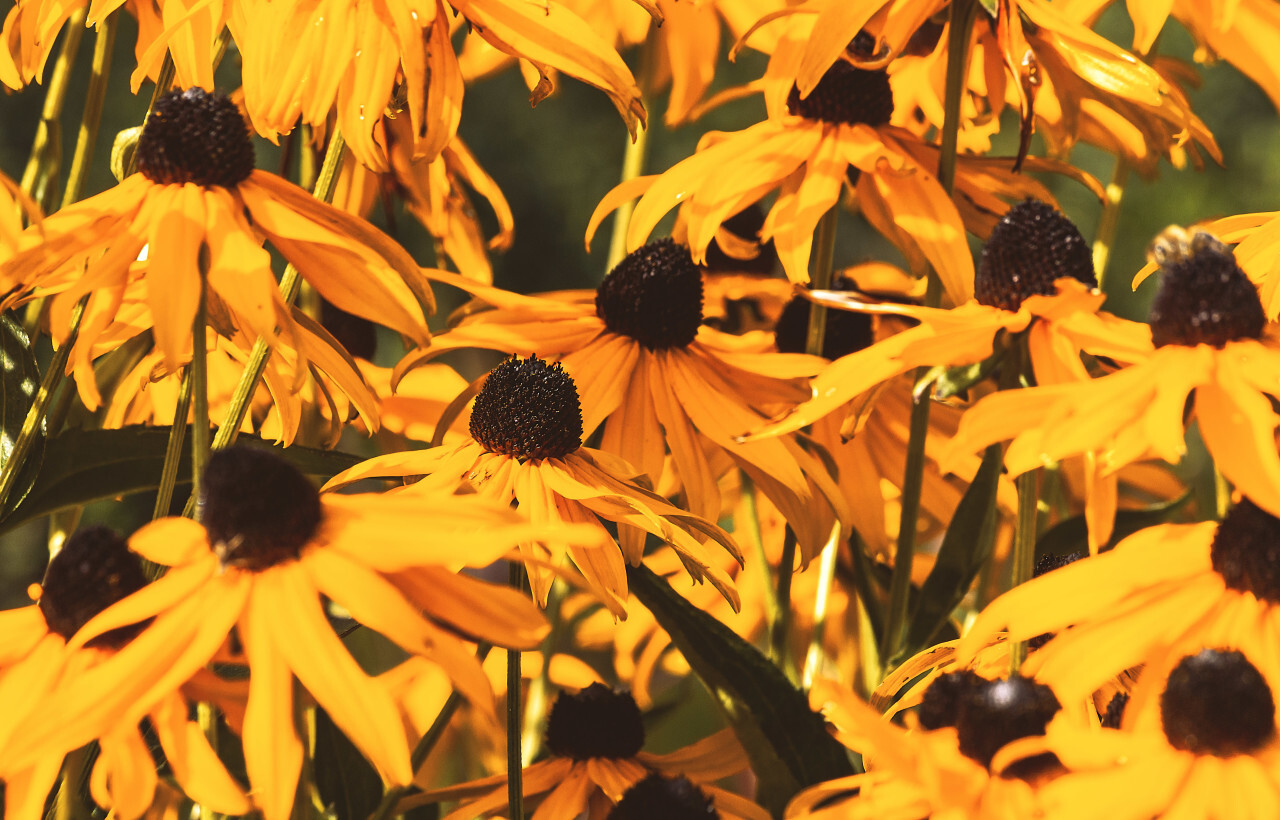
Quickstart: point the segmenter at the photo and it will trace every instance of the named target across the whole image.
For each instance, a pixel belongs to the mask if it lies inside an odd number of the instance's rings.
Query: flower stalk
[[[115,14],[110,14],[100,23],[96,32],[89,83],[84,108],[68,177],[61,204],[64,208],[80,199],[94,154],[104,105],[117,25]]]

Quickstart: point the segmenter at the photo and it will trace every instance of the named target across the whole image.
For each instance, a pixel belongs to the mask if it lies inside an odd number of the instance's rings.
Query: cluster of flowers
[[[50,801],[90,800],[125,820],[197,810],[277,819],[342,812],[315,799],[318,709],[373,767],[385,791],[377,819],[449,803],[450,820],[515,812],[527,796],[540,817],[1087,818],[1280,817],[1275,691],[1280,684],[1280,347],[1272,334],[1280,303],[1275,214],[1248,214],[1160,236],[1135,283],[1158,271],[1161,286],[1145,323],[1107,313],[1093,251],[1032,171],[1063,175],[1102,195],[1097,182],[1062,159],[1077,140],[1097,145],[1140,174],[1222,156],[1177,81],[1188,69],[1153,53],[1169,15],[1280,101],[1280,8],[1268,2],[1132,4],[1137,57],[1089,28],[1103,3],[1012,0],[537,2],[517,0],[137,0],[127,3],[19,0],[4,21],[0,81],[16,90],[40,77],[61,29],[138,18],[136,92],[147,78],[161,86],[138,134],[120,141],[118,185],[46,214],[27,182],[0,187],[0,310],[24,307],[57,351],[19,443],[62,422],[46,400],[61,381],[96,426],[169,425],[172,438],[156,516],[126,537],[97,525],[64,534],[29,605],[0,613],[0,764],[6,819],[42,818]],[[634,138],[647,125],[645,101],[668,89],[667,124],[688,123],[709,107],[723,27],[768,58],[760,80],[725,97],[762,93],[766,119],[737,133],[706,133],[694,154],[660,174],[631,176],[603,197],[585,230],[588,241],[615,210],[623,253],[595,291],[518,294],[494,286],[488,253],[512,242],[511,210],[457,134],[466,86],[517,62],[537,103],[567,74],[606,92]],[[731,726],[669,754],[646,753],[644,714],[705,658],[768,644],[783,684],[713,688]],[[755,708],[775,696],[803,698],[827,719],[845,777],[805,769]],[[831,232],[848,205],[900,249],[910,271],[872,262],[832,275]],[[253,135],[275,141],[297,128],[327,151],[316,194],[255,166]],[[335,445],[348,430],[379,435],[380,454],[314,482],[288,460],[292,445]],[[437,240],[437,268],[427,268],[364,218],[391,191]],[[1194,426],[1220,478],[1216,510],[1175,502],[1184,486],[1166,467],[1183,459]],[[691,640],[637,592],[644,568],[679,584],[678,610],[720,622]],[[188,425],[194,469],[190,514],[172,517],[167,502]],[[434,357],[472,347],[509,356],[472,383]],[[1081,554],[1035,557],[1037,532],[1079,523]],[[398,646],[393,663],[372,662],[344,640],[359,627]],[[1006,108],[1021,125],[1017,157],[988,156]],[[442,285],[470,298],[441,331],[427,329]],[[236,54],[242,88],[230,98],[213,90],[222,53]],[[0,508],[25,465],[19,445],[0,468]],[[641,44],[653,65],[639,84],[616,49]],[[486,240],[468,190],[492,204],[499,232]],[[1140,530],[1117,522],[1138,506],[1169,518]],[[506,682],[487,656],[492,646],[508,649]],[[456,784],[493,768],[505,742],[509,771]],[[502,560],[514,569],[505,587],[488,576]],[[678,209],[671,238],[650,237]],[[1053,159],[1029,154],[1037,131]],[[394,333],[406,346],[383,368]],[[295,306],[299,276],[312,303]]]

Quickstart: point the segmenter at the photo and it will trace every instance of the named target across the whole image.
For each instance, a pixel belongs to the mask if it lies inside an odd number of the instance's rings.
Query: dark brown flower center
[[[1155,254],[1161,265],[1162,280],[1148,315],[1155,346],[1208,344],[1219,348],[1231,341],[1248,338],[1259,339],[1267,322],[1257,290],[1239,266],[1230,250],[1209,233],[1199,232],[1192,236],[1186,246],[1173,250],[1157,247]]]
[[[473,438],[491,452],[526,459],[560,458],[577,450],[581,445],[583,431],[581,409],[576,385],[560,363],[551,364],[536,357],[522,359],[512,356],[493,369],[476,399],[471,414],[470,431]]]
[[[145,586],[147,581],[137,555],[130,551],[125,540],[107,527],[95,526],[78,531],[68,538],[61,549],[51,560],[42,583],[38,605],[50,630],[68,640],[91,619],[112,605]],[[91,641],[91,645],[120,646],[137,634],[144,624],[109,631]]]
[[[1119,729],[1126,709],[1130,699],[1130,694],[1123,692],[1116,692],[1108,702],[1105,712],[1100,718],[1101,727]]]
[[[793,85],[787,100],[788,110],[791,114],[828,123],[865,124],[876,127],[889,123],[894,109],[894,102],[887,72],[883,70],[869,70],[858,68],[843,59],[838,59],[826,72],[808,96],[801,100],[798,88]]]
[[[654,772],[638,782],[624,793],[622,798],[608,814],[606,820],[652,820],[657,817],[666,820],[717,820],[720,816],[712,800],[693,783],[683,776],[669,778]]]
[[[1213,569],[1221,575],[1229,588],[1242,592],[1247,592],[1271,604],[1280,604],[1280,519],[1261,509],[1248,498],[1244,499],[1231,509],[1219,524],[1214,536],[1210,552]]]
[[[821,355],[828,359],[835,359],[870,346],[875,341],[871,316],[867,314],[837,309],[828,310]],[[802,296],[795,296],[785,306],[775,327],[775,345],[781,353],[802,353],[806,352],[811,303]],[[845,291],[854,289],[854,282],[840,275],[832,284],[832,290]]]
[[[993,757],[1002,747],[1019,738],[1044,734],[1046,726],[1061,707],[1055,695],[1047,686],[1014,674],[1009,679],[988,681],[970,690],[968,697],[963,700],[955,725],[958,733],[960,752],[985,766],[989,766]]]
[[[197,87],[181,91],[172,91],[160,97],[144,126],[137,145],[138,170],[151,181],[160,184],[192,183],[202,186],[234,187],[248,177],[255,168],[254,152],[246,124],[238,109],[225,95],[208,93]]]
[[[1185,657],[1171,673],[1159,703],[1164,730],[1171,745],[1180,750],[1222,757],[1256,752],[1271,739],[1275,731],[1275,707],[1272,692],[1260,672],[1238,651],[1222,649],[1206,649],[1197,654]]]
[[[1077,551],[1063,555],[1059,555],[1055,553],[1047,553],[1037,560],[1034,568],[1033,577],[1037,577],[1069,565],[1085,557],[1085,553]],[[1028,639],[1028,647],[1032,650],[1039,649],[1054,637],[1054,633],[1043,633]]]
[[[1033,199],[1028,199],[1009,209],[994,228],[983,249],[974,284],[974,297],[979,303],[1009,311],[1017,311],[1027,297],[1035,295],[1054,295],[1056,280],[1067,276],[1092,287],[1097,286],[1090,247],[1073,223],[1049,204]]]
[[[319,494],[313,483],[293,465],[282,457],[265,448],[240,446],[217,451],[211,455],[204,473],[200,520],[207,530],[210,542],[226,565],[257,571],[298,558],[321,524],[323,515]]]
[[[986,680],[971,670],[961,670],[942,674],[935,678],[924,693],[917,715],[922,727],[927,730],[955,726],[963,706],[974,691],[985,685]]]
[[[611,332],[630,336],[651,350],[686,346],[692,342],[702,321],[703,287],[701,275],[687,248],[667,238],[647,244],[631,253],[608,274],[597,290],[596,312]]]
[[[772,239],[760,245],[759,252],[756,256],[746,259],[731,258],[714,238],[706,249],[704,268],[709,273],[731,272],[767,275],[773,272],[778,263],[775,245]],[[763,209],[756,203],[738,212],[722,223],[722,229],[746,242],[758,243],[765,216]]]
[[[631,758],[643,748],[645,736],[640,709],[628,691],[614,691],[605,685],[596,683],[575,694],[561,693],[549,712],[546,736],[547,749],[554,755],[580,760],[592,758]]]

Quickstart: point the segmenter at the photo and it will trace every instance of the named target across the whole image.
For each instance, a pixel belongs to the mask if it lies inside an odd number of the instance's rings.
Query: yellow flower
[[[620,56],[594,33],[582,19],[560,3],[531,4],[506,0],[398,0],[384,3],[323,0],[319,2],[239,0],[232,7],[228,24],[242,55],[246,106],[255,130],[273,141],[293,128],[298,118],[322,130],[336,104],[338,124],[359,161],[378,171],[387,170],[382,112],[408,110],[413,156],[433,159],[456,133],[463,96],[463,79],[450,38],[453,16],[460,14],[475,33],[501,52],[523,58],[536,68],[541,80],[530,96],[534,105],[553,90],[548,73],[555,69],[602,89],[610,98],[633,134],[646,116],[635,80]],[[296,34],[288,50],[278,47],[282,31]]]
[[[27,720],[51,721],[48,709],[71,705],[47,701],[48,692],[76,686],[93,675],[95,667],[111,658],[146,626],[135,624],[99,631],[89,640],[79,636],[82,626],[93,632],[96,617],[111,605],[144,588],[147,582],[137,555],[130,552],[124,540],[105,527],[91,527],[72,534],[50,561],[43,583],[32,588],[38,603],[0,613],[0,629],[5,637],[0,650],[0,694],[7,704],[0,727],[0,747],[5,746]],[[225,813],[240,814],[248,811],[251,804],[222,765],[199,729],[187,721],[187,701],[174,690],[140,714],[122,719],[107,706],[94,706],[95,698],[75,708],[87,708],[101,729],[88,737],[98,739],[101,753],[95,764],[91,783],[94,800],[128,820],[140,817],[151,804],[156,786],[154,764],[138,724],[143,717],[149,718],[179,784],[194,799]],[[6,817],[39,818],[60,767],[60,752],[0,770],[7,784]],[[139,665],[132,672],[145,674]]]
[[[1280,586],[1271,545],[1280,531],[1280,520],[1245,498],[1220,524],[1164,525],[1145,529],[1123,540],[1114,550],[1077,561],[1026,583],[994,600],[980,615],[958,647],[962,659],[967,658],[999,630],[1007,627],[1010,640],[1024,640],[1046,633],[1060,633],[1029,657],[1023,669],[1053,686],[1066,701],[1087,696],[1109,678],[1139,664],[1166,669],[1184,653],[1206,646],[1237,647],[1251,656],[1272,685],[1280,684],[1280,662],[1273,648],[1280,621]]]
[[[1104,817],[1120,820],[1145,820],[1152,817],[1196,817],[1267,818],[1280,814],[1280,750],[1277,741],[1273,690],[1245,653],[1208,648],[1179,660],[1158,699],[1133,719],[1134,702],[1125,711],[1126,731],[1081,728],[1055,722],[1035,747],[1054,753],[1070,771],[1038,790],[1045,817],[1053,820]]]
[[[89,296],[70,361],[85,406],[94,409],[101,403],[91,367],[91,349],[114,321],[130,287],[142,288],[156,342],[169,369],[176,368],[189,346],[201,291],[205,291],[211,317],[225,313],[252,338],[289,341],[295,334],[296,322],[280,297],[268,252],[260,246],[262,235],[326,298],[343,309],[391,327],[421,346],[429,342],[425,315],[435,308],[429,287],[414,260],[393,241],[363,221],[324,204],[282,178],[253,168],[253,148],[240,113],[228,99],[196,89],[164,95],[148,119],[138,145],[139,172],[110,190],[63,209],[28,230],[25,248],[0,265],[0,290],[8,291],[6,307],[30,295],[53,294],[54,323],[84,296]],[[139,279],[134,266],[145,249],[147,266]]]
[[[1160,249],[1164,280],[1149,317],[1155,350],[1132,366],[1091,381],[1043,386],[989,396],[967,411],[950,452],[973,452],[993,442],[1013,438],[1004,462],[1013,476],[1077,453],[1097,452],[1103,472],[1112,473],[1135,460],[1153,457],[1176,463],[1185,451],[1186,409],[1189,397],[1206,446],[1224,476],[1262,508],[1280,513],[1280,462],[1273,435],[1280,418],[1271,407],[1271,396],[1280,391],[1280,350],[1263,337],[1266,323],[1257,292],[1223,245],[1208,234],[1197,234],[1189,247]]]
[[[809,395],[804,379],[822,364],[816,357],[777,354],[764,332],[732,337],[701,324],[702,279],[686,248],[662,239],[630,254],[608,275],[596,293],[575,291],[549,298],[522,296],[474,284],[463,278],[430,272],[439,281],[455,285],[498,310],[465,309],[463,321],[434,341],[433,347],[408,354],[397,366],[398,375],[448,349],[474,347],[559,358],[581,389],[584,436],[602,427],[601,450],[619,456],[662,488],[669,475],[679,480],[688,511],[707,520],[718,520],[722,507],[718,480],[728,466],[717,456],[728,456],[780,510],[795,530],[806,564],[828,539],[835,517],[844,519],[841,494],[824,466],[792,437],[741,445],[732,437]]]
[[[652,773],[682,775],[702,788],[712,799],[721,817],[737,820],[765,820],[769,814],[750,801],[715,786],[716,781],[748,768],[748,759],[729,728],[684,748],[662,755],[642,751],[646,739],[639,708],[628,692],[616,692],[597,682],[575,694],[561,693],[549,713],[546,734],[547,758],[526,766],[521,777],[526,801],[543,796],[538,815],[553,818],[576,817],[603,798],[612,806],[631,788]],[[426,792],[425,798],[436,800],[462,799],[463,803],[443,820],[465,820],[499,814],[507,805],[506,773],[480,780]]]
[[[465,488],[506,506],[512,503],[536,523],[586,523],[599,530],[596,544],[522,543],[534,597],[545,605],[557,567],[566,551],[594,591],[616,616],[625,617],[628,585],[624,560],[638,567],[642,560],[644,536],[647,532],[674,546],[694,580],[708,579],[736,609],[739,598],[731,580],[701,543],[709,538],[720,544],[741,564],[741,554],[731,538],[715,524],[680,509],[635,482],[635,471],[620,458],[582,446],[583,424],[576,385],[560,365],[549,366],[536,357],[525,360],[513,357],[491,371],[471,413],[471,436],[454,446],[383,455],[369,460],[334,477],[325,489],[367,478],[382,476],[425,476],[421,480],[395,493],[406,501],[423,496],[434,498]],[[601,522],[618,523],[620,548]]]
[[[243,729],[246,765],[255,806],[270,820],[288,818],[304,753],[292,718],[296,679],[392,785],[411,780],[408,743],[399,708],[385,687],[360,669],[328,622],[324,601],[331,600],[360,622],[446,670],[456,689],[474,705],[491,708],[492,694],[485,674],[463,636],[524,650],[536,646],[548,631],[545,620],[520,593],[455,574],[459,567],[489,565],[522,539],[548,537],[548,528],[530,524],[513,511],[476,498],[318,494],[310,482],[287,462],[262,449],[234,448],[214,453],[205,474],[201,525],[186,519],[160,519],[137,531],[129,543],[141,556],[171,569],[158,581],[117,604],[76,635],[79,646],[112,628],[154,618],[150,625],[116,653],[70,681],[45,693],[56,710],[24,719],[0,749],[0,771],[32,765],[46,755],[76,748],[122,721],[135,723],[214,658],[250,668]],[[560,526],[553,535],[573,544],[592,534]]]

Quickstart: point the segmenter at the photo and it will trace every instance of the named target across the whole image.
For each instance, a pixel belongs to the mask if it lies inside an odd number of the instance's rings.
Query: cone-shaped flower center
[[[1061,707],[1053,692],[1047,686],[1015,674],[1006,680],[987,681],[971,690],[963,704],[956,721],[960,752],[985,766],[989,766],[993,757],[1003,746],[1019,738],[1044,734],[1046,726]]]
[[[870,346],[874,340],[871,315],[845,310],[828,310],[821,354],[826,359],[835,359]],[[795,296],[785,306],[775,328],[775,345],[781,353],[806,353],[809,318],[812,304],[802,296]],[[854,283],[841,275],[832,282],[833,290],[845,291],[854,289]]]
[[[717,240],[713,239],[706,249],[704,269],[710,273],[727,272],[767,275],[772,273],[779,261],[773,239],[761,244],[758,255],[747,259],[740,259],[729,256],[721,247]],[[721,226],[723,230],[745,242],[758,243],[765,218],[764,212],[758,203],[754,203],[724,221]]]
[[[720,816],[712,800],[684,776],[668,778],[654,772],[638,782],[624,793],[622,798],[607,816],[606,820],[652,820],[657,817],[666,820],[717,820]]]
[[[534,356],[526,360],[514,356],[493,368],[476,399],[471,413],[470,432],[474,440],[491,452],[526,459],[560,458],[580,449],[583,431],[581,409],[576,385],[560,363],[551,364]]]
[[[1222,649],[1205,649],[1197,654],[1185,657],[1170,674],[1160,704],[1163,726],[1170,745],[1181,750],[1224,757],[1255,752],[1271,739],[1275,731],[1275,707],[1271,690],[1260,672],[1238,651]]]
[[[192,183],[202,186],[234,187],[250,175],[255,165],[254,151],[246,124],[237,107],[224,95],[208,93],[196,87],[181,91],[174,91],[161,96],[145,123],[136,148],[138,170],[151,181],[160,184]]]
[[[787,100],[788,110],[791,114],[828,123],[865,124],[875,127],[888,124],[894,109],[894,102],[887,72],[883,70],[867,70],[856,67],[840,58],[826,72],[808,96],[801,100],[797,86],[793,85]]]
[[[985,684],[986,680],[971,670],[961,670],[940,674],[924,692],[917,715],[922,727],[929,730],[955,726],[964,704],[972,692]]]
[[[1049,204],[1033,199],[1028,199],[1009,209],[994,228],[983,249],[974,284],[974,297],[979,303],[1009,311],[1017,311],[1027,297],[1035,295],[1052,295],[1056,293],[1055,280],[1065,277],[1073,278],[1091,287],[1097,286],[1090,247],[1073,223]]]
[[[1116,692],[1109,701],[1104,714],[1100,716],[1100,723],[1102,727],[1107,728],[1120,729],[1123,717],[1131,696],[1125,692]]]
[[[125,540],[107,527],[89,527],[72,535],[50,562],[43,580],[38,604],[50,630],[68,639],[97,614],[146,585],[147,580],[137,556],[129,550]],[[95,639],[91,644],[117,646],[130,639],[143,625],[110,631]]]
[[[561,693],[552,707],[548,719],[546,738],[547,749],[554,755],[579,760],[591,758],[631,758],[643,748],[645,736],[639,708],[628,691],[615,692],[607,686],[596,683],[575,694]]]
[[[1251,593],[1261,600],[1274,604],[1280,604],[1280,520],[1258,507],[1249,498],[1245,498],[1231,509],[1218,526],[1211,547],[1212,566],[1223,578],[1230,589]]]
[[[1257,290],[1239,266],[1230,250],[1210,234],[1202,231],[1193,235],[1185,246],[1171,249],[1168,245],[1157,245],[1153,252],[1161,265],[1162,278],[1160,288],[1152,303],[1149,315],[1153,341],[1157,347],[1171,344],[1189,346],[1204,344],[1220,347],[1231,341],[1247,338],[1260,339],[1266,320]]]
[[[266,449],[254,447],[233,447],[212,453],[205,469],[201,517],[212,545],[224,564],[257,571],[298,558],[319,527],[322,519],[322,510],[318,491],[309,479],[285,459]]]
[[[629,254],[606,277],[597,290],[596,312],[610,331],[631,337],[652,350],[686,346],[692,342],[702,321],[703,287],[700,271],[693,262],[688,249],[668,238],[652,242]]]

